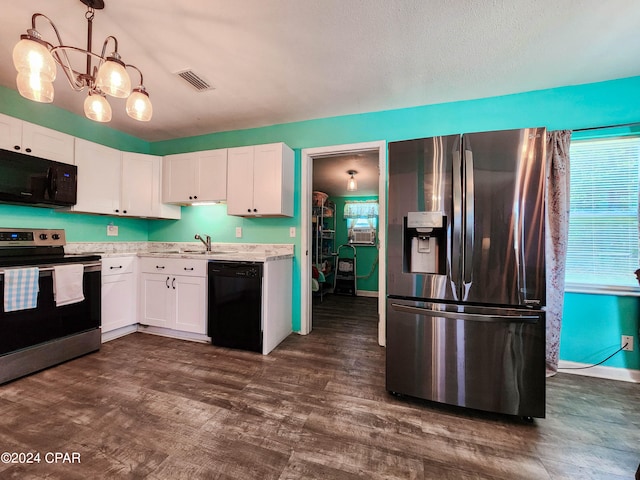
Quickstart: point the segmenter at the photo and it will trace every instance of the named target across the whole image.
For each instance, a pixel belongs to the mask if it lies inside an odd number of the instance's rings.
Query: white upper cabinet
[[[0,148],[7,150],[11,150],[23,153],[25,153],[22,149],[22,127],[23,121],[19,119],[1,114],[0,115]]]
[[[196,202],[207,202],[222,201],[226,200],[227,176],[227,149],[205,151],[179,154],[165,156],[163,162],[163,202],[168,203],[186,205]]]
[[[227,196],[227,211],[228,215],[249,216],[293,216],[293,187],[294,153],[288,146],[283,143],[270,144],[228,149]]]
[[[138,153],[122,152],[122,180],[121,203],[123,214],[130,216],[177,219],[181,217],[180,207],[173,205],[164,205],[161,201],[161,191],[162,157]]]
[[[75,139],[75,163],[78,169],[77,190],[77,202],[71,211],[115,215],[120,215],[121,164],[121,151],[81,139]]]
[[[81,139],[76,139],[75,162],[78,168],[78,184],[77,203],[71,211],[90,213],[137,217],[166,218],[176,219],[181,217],[179,207],[160,204],[161,166],[161,157],[120,151],[115,149]]]
[[[0,148],[1,148],[69,164],[74,164],[74,137],[60,132],[4,115],[0,113]]]

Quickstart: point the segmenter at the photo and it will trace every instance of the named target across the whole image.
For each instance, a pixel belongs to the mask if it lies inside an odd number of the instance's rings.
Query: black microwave
[[[77,166],[18,153],[12,151],[0,149],[0,202],[15,204],[25,204],[34,206],[57,207],[68,207],[76,204],[77,198]]]

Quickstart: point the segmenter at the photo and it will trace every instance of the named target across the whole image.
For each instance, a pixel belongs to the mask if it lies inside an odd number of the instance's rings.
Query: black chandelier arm
[[[118,43],[117,38],[111,35],[108,35],[104,41],[101,56],[103,62],[106,57],[107,46],[110,39],[113,40],[114,46],[114,51],[117,55],[118,51]]]
[[[51,19],[45,15],[40,13],[34,13],[32,16],[32,29],[40,38],[38,39],[44,42],[51,47],[54,45],[42,39],[40,34],[36,28],[36,18],[41,17],[47,20],[47,21],[53,30],[57,38],[59,46],[63,44],[61,37],[57,28]]]
[[[98,59],[102,62],[104,60],[100,55],[75,46],[60,45],[54,47],[51,51],[52,54],[57,63],[61,66],[71,86],[74,90],[79,91],[86,87],[93,88],[92,84],[95,77],[95,73],[79,72],[72,67],[67,54],[65,50],[71,50],[79,52],[85,55],[89,58],[94,57]]]
[[[143,77],[143,75],[139,68],[136,67],[136,66],[129,64],[125,64],[125,68],[131,68],[137,71],[140,77],[140,81],[139,84],[140,86],[144,86]]]
[[[71,66],[71,63],[65,50],[61,36],[53,21],[45,15],[40,13],[34,13],[32,16],[32,32],[27,32],[30,34],[34,34],[33,36],[43,43],[46,44],[55,61],[61,66],[70,85],[74,90],[79,91],[85,86],[85,82],[78,79],[79,73],[74,70]],[[54,32],[58,42],[58,45],[54,45],[43,39],[41,35],[36,28],[36,19],[41,17],[46,20]],[[64,58],[61,58],[60,52],[62,52]]]

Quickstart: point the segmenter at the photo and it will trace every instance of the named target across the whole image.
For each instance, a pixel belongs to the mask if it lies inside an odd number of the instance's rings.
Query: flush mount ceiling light
[[[118,40],[110,35],[104,41],[101,55],[92,52],[92,26],[95,10],[104,8],[104,0],[79,0],[88,7],[85,16],[87,23],[87,49],[64,45],[57,28],[49,18],[39,12],[32,15],[32,26],[16,45],[13,51],[14,66],[18,72],[17,85],[19,93],[24,97],[37,102],[48,103],[53,102],[54,94],[53,82],[56,77],[56,64],[61,67],[72,89],[76,91],[89,91],[84,103],[84,114],[90,119],[101,122],[111,121],[111,109],[105,95],[127,99],[126,110],[129,116],[140,121],[150,121],[152,114],[152,106],[144,85],[141,71],[133,65],[125,64],[118,53]],[[43,39],[35,26],[37,18],[43,18],[50,24],[57,38],[57,43],[53,44]],[[69,57],[69,52],[76,52],[86,59],[86,68],[84,72],[73,67]],[[136,70],[140,77],[140,84],[132,90],[130,77],[127,72],[128,68]],[[113,51],[107,57],[106,52],[110,40],[113,45]],[[97,59],[97,65],[92,65],[92,59]]]
[[[347,183],[347,190],[350,191],[356,191],[357,189],[357,182],[355,178],[354,179],[354,175],[358,173],[358,172],[354,170],[350,170],[347,172],[350,176]]]

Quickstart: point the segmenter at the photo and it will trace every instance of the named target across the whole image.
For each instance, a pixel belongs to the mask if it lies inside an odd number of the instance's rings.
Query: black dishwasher
[[[208,264],[208,334],[212,339],[212,345],[251,351],[262,353],[262,287],[263,263],[211,261]]]

